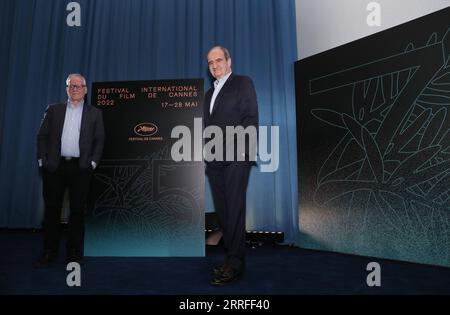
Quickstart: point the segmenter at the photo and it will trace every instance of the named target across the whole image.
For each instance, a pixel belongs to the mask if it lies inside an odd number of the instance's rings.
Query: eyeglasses
[[[86,85],[68,85],[67,87],[72,90],[76,90],[86,87]]]

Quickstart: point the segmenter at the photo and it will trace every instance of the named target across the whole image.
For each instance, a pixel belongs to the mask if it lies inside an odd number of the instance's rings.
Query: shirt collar
[[[74,104],[69,100],[71,99],[68,99],[67,104],[68,107],[72,109],[83,108],[84,103],[84,99],[78,106],[74,106]]]
[[[214,86],[216,89],[219,85],[223,85],[225,83],[232,73],[231,70],[229,73],[222,77],[222,78],[215,81],[214,82]]]

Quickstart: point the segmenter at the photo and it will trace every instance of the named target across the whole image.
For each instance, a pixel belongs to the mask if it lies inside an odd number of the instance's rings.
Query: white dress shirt
[[[215,101],[217,96],[225,83],[228,79],[232,72],[231,72],[227,74],[220,79],[215,81],[214,84],[214,91],[211,99],[210,106],[210,114],[212,113]]]
[[[61,157],[80,157],[79,142],[82,115],[83,111],[84,102],[75,107],[69,100],[67,104],[63,130],[61,140]]]

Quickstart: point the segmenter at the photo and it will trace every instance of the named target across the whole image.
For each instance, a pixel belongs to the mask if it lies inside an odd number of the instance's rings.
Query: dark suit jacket
[[[237,161],[236,137],[233,139],[226,139],[226,126],[241,126],[245,128],[249,126],[254,126],[257,131],[258,125],[258,109],[256,93],[253,82],[249,77],[237,75],[232,73],[220,91],[216,98],[212,113],[210,115],[210,103],[214,91],[214,87],[208,90],[205,96],[204,107],[204,124],[205,128],[214,125],[221,128],[223,135],[224,154],[223,161],[218,161],[206,162],[208,166],[215,167],[220,167],[230,164],[226,160],[227,142],[235,141],[234,152],[234,161]],[[247,138],[245,150],[245,159],[249,161],[249,143]]]
[[[43,160],[43,167],[49,171],[53,172],[57,169],[61,159],[61,140],[67,105],[66,103],[59,103],[48,106],[40,127],[37,138],[37,158]],[[104,143],[104,128],[102,114],[100,110],[85,103],[83,107],[79,143],[80,154],[79,165],[81,170],[92,169],[91,162],[99,163],[102,154]]]

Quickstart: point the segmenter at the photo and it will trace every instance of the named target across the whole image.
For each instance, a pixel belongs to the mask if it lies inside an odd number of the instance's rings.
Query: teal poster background
[[[106,138],[103,158],[94,175],[88,217],[86,223],[85,256],[205,256],[204,202],[204,167],[202,161],[188,161],[174,162],[171,157],[171,146],[177,139],[171,139],[172,127],[183,125],[194,131],[194,118],[202,118],[203,79],[182,80],[106,82],[95,82],[92,87],[92,104],[103,110]]]

